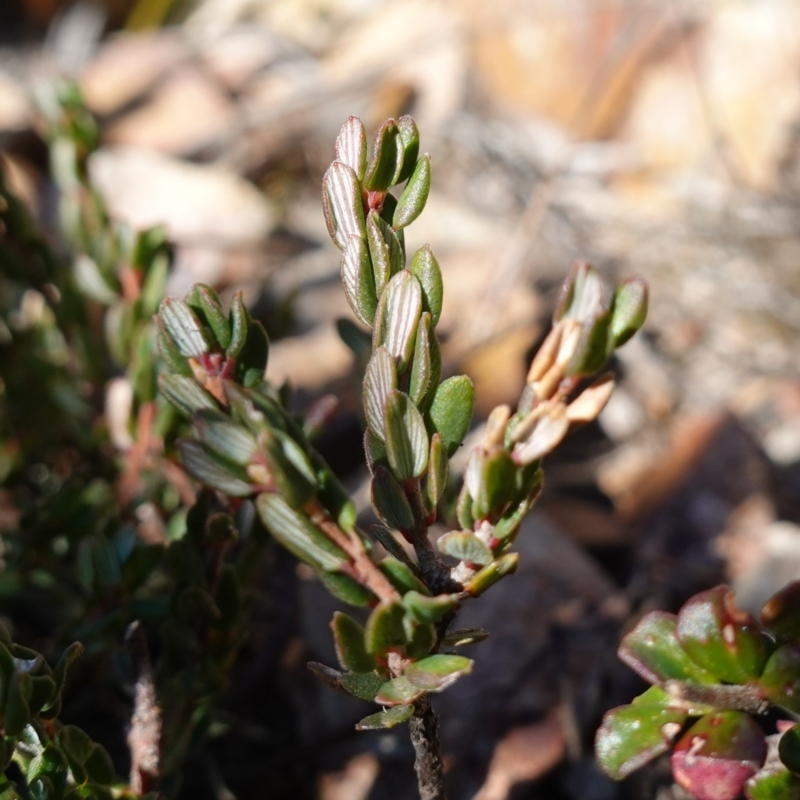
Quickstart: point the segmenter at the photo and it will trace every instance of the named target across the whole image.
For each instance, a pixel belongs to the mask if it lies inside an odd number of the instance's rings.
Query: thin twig
[[[415,767],[421,800],[447,800],[444,785],[444,776],[443,761],[439,741],[438,719],[431,705],[429,695],[424,695],[416,704],[414,716],[409,720],[410,736],[415,753]]]
[[[446,592],[458,592],[463,587],[452,579],[449,568],[438,558],[428,535],[428,524],[427,517],[423,504],[420,485],[419,481],[413,481],[413,485],[408,487],[406,492],[414,519],[414,527],[410,532],[412,543],[424,581],[435,594]]]
[[[309,502],[305,509],[312,523],[318,527],[329,539],[346,553],[352,559],[353,567],[362,583],[368,588],[382,601],[390,602],[399,599],[398,593],[368,554],[365,549],[362,541],[357,534],[348,535],[332,520],[328,516],[321,504],[316,499]]]

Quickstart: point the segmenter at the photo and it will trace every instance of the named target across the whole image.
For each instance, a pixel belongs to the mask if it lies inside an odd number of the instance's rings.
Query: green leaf
[[[80,291],[91,299],[104,305],[111,305],[120,296],[115,287],[111,286],[102,273],[97,264],[92,258],[85,254],[76,255],[73,267],[73,275],[75,283]]]
[[[156,326],[157,324],[157,342],[159,355],[169,370],[174,373],[185,376],[192,376],[192,371],[187,359],[181,355],[180,351],[175,343],[167,331],[161,318],[157,317]]]
[[[759,725],[745,713],[734,711],[725,711],[701,717],[681,738],[673,750],[671,760],[673,775],[677,783],[689,793],[707,800],[736,800],[741,794],[745,784],[763,765],[767,754],[767,747],[764,735]]]
[[[777,766],[761,770],[745,784],[745,796],[750,800],[800,800],[800,776],[793,774],[781,766]]]
[[[398,391],[391,391],[386,399],[385,414],[386,445],[389,462],[393,473],[400,482],[420,477],[424,473],[428,463],[429,443],[423,418],[408,396]]]
[[[417,622],[427,624],[436,622],[457,607],[460,601],[459,594],[443,594],[430,597],[415,591],[409,591],[403,597],[402,602],[412,619]]]
[[[322,504],[336,521],[340,528],[348,532],[356,532],[356,522],[357,514],[356,507],[349,494],[324,460],[316,453],[312,451],[312,459],[316,468],[317,496]]]
[[[372,612],[367,622],[365,636],[366,648],[369,653],[384,653],[391,648],[404,645],[406,640],[403,624],[405,609],[399,601],[382,601]]]
[[[370,357],[372,352],[372,338],[370,334],[358,326],[349,319],[340,318],[335,321],[337,332],[344,343],[354,354],[361,363],[366,363]],[[370,328],[373,322],[369,322]]]
[[[367,149],[367,140],[363,124],[358,117],[350,116],[341,129],[335,145],[336,160],[350,167],[356,175],[359,181],[363,180],[366,171]]]
[[[170,259],[166,252],[162,252],[153,257],[143,283],[140,297],[143,316],[148,318],[156,314],[161,300],[164,295],[170,267]]]
[[[415,591],[425,595],[430,595],[430,591],[427,587],[407,564],[394,558],[387,557],[378,564],[379,568],[386,576],[395,589],[402,594],[411,591]]]
[[[229,322],[222,309],[217,293],[211,287],[201,283],[197,283],[192,286],[186,298],[187,305],[194,311],[198,318],[210,328],[220,348],[224,350],[230,345],[231,335]]]
[[[214,455],[197,441],[185,439],[177,441],[177,448],[180,453],[184,466],[191,475],[204,484],[224,493],[236,497],[244,497],[253,493],[254,488],[248,480],[245,472],[237,465],[226,462]]]
[[[47,745],[42,752],[36,755],[28,764],[25,777],[31,787],[38,781],[45,779],[49,780],[54,790],[54,798],[62,794],[66,785],[68,776],[68,767],[66,758],[57,748],[51,745]]]
[[[407,643],[405,647],[406,656],[411,659],[419,659],[429,654],[436,644],[437,639],[436,630],[432,624],[422,623],[416,623],[407,615],[404,619],[404,624],[406,631]]]
[[[334,161],[323,177],[323,209],[330,236],[336,245],[342,250],[350,236],[366,237],[364,213],[359,182],[355,172],[350,166],[338,161]]]
[[[500,514],[517,493],[516,484],[517,467],[508,452],[502,446],[495,446],[490,452],[481,447],[474,448],[470,454],[465,474],[465,482],[473,499],[472,516],[477,520]]]
[[[106,749],[99,744],[95,744],[95,748],[86,761],[85,766],[91,781],[104,786],[109,785],[116,780],[113,764]]]
[[[426,205],[431,183],[431,160],[428,154],[419,159],[410,178],[399,199],[397,207],[394,212],[392,225],[396,229],[401,229],[407,226],[417,219]]]
[[[394,706],[411,704],[424,694],[424,691],[410,683],[405,677],[401,676],[390,681],[384,683],[375,697],[375,702],[383,706]]]
[[[56,666],[53,675],[56,682],[56,692],[58,696],[63,690],[67,673],[70,667],[84,652],[84,648],[82,644],[78,642],[74,642],[65,649]]]
[[[648,287],[646,281],[638,276],[626,280],[617,286],[612,305],[612,317],[610,334],[614,349],[620,347],[632,337],[642,326],[646,319],[648,308]]]
[[[4,728],[7,736],[19,736],[30,720],[31,714],[29,703],[32,691],[31,676],[23,672],[15,671],[10,678],[7,691]]]
[[[234,422],[227,416],[220,412],[208,409],[204,409],[197,412],[194,417],[194,427],[197,438],[211,450],[229,461],[242,466],[249,464],[256,450],[257,445],[255,439],[242,427]]]
[[[382,344],[397,361],[398,373],[404,373],[410,363],[413,353],[417,328],[422,311],[422,295],[419,283],[409,270],[403,270],[392,277],[380,298],[373,334],[373,346],[376,350]]]
[[[458,521],[464,530],[470,530],[474,528],[475,521],[472,515],[472,499],[467,486],[463,484],[459,493],[456,511]]]
[[[372,270],[374,274],[374,289],[376,296],[380,297],[392,276],[404,269],[404,251],[396,233],[380,216],[377,211],[372,210],[367,217],[367,239],[371,261]]]
[[[345,295],[351,308],[358,319],[367,326],[372,326],[377,306],[377,298],[371,257],[367,244],[360,236],[349,236],[344,244],[341,265],[341,274]]]
[[[182,375],[172,374],[164,374],[159,376],[158,383],[159,390],[170,403],[185,417],[192,418],[195,413],[202,409],[218,410],[218,405],[214,399],[191,378]]]
[[[431,433],[436,432],[441,434],[448,456],[452,456],[461,444],[469,428],[474,404],[474,387],[469,377],[461,375],[449,378],[438,386],[428,413]]]
[[[429,463],[426,486],[426,492],[432,508],[435,509],[447,485],[449,464],[440,433],[435,433],[431,438],[431,442],[429,458]]]
[[[411,262],[410,270],[417,278],[422,288],[423,304],[424,310],[430,312],[433,326],[437,325],[441,314],[443,302],[443,280],[440,266],[430,246],[425,244],[414,255]]]
[[[686,602],[679,612],[675,634],[682,647],[692,660],[725,682],[742,684],[761,675],[768,655],[767,642],[755,619],[735,606],[733,593],[728,587],[719,586],[696,595]]]
[[[761,620],[763,624],[781,638],[788,640],[800,640],[800,581],[794,581],[785,586],[769,599],[761,611]]]
[[[596,735],[595,752],[598,764],[613,780],[621,780],[668,750],[674,738],[680,731],[687,717],[686,711],[654,705],[626,705],[612,710],[605,714],[602,724]]]
[[[425,691],[436,692],[443,691],[454,683],[462,676],[468,674],[472,671],[473,661],[463,656],[454,655],[436,654],[413,663],[405,670],[405,676],[412,684]]]
[[[437,540],[437,548],[444,554],[463,561],[482,566],[489,564],[494,560],[493,554],[487,545],[473,533],[465,530],[446,533]]]
[[[244,347],[247,338],[250,321],[250,316],[244,303],[242,290],[235,292],[230,309],[230,318],[229,322],[230,328],[230,340],[226,350],[226,355],[230,358],[236,359]]]
[[[350,694],[361,699],[372,702],[385,681],[384,677],[374,672],[363,673],[350,672],[342,674],[339,678],[339,684]]]
[[[600,311],[594,318],[584,324],[583,330],[575,351],[566,368],[565,373],[569,376],[588,376],[600,370],[607,361],[612,348],[610,342],[611,314],[607,311]]]
[[[800,774],[800,725],[794,725],[782,734],[779,741],[778,751],[781,761],[788,769],[797,774]]]
[[[414,119],[410,116],[406,115],[398,118],[397,123],[403,156],[402,168],[396,182],[399,183],[405,180],[412,174],[418,157],[420,138],[418,129]]]
[[[256,504],[261,520],[276,540],[301,560],[320,570],[334,571],[339,569],[347,559],[341,551],[337,554],[335,548],[311,522],[308,518],[292,509],[283,498],[277,495],[264,493],[258,496]]]
[[[251,321],[248,326],[246,341],[238,356],[234,375],[245,388],[256,388],[263,382],[267,364],[269,351],[269,340],[266,332],[259,321]]]
[[[669,680],[689,681],[701,684],[709,684],[717,682],[716,677],[693,661],[682,647],[676,636],[677,616],[657,611],[645,615],[638,623],[634,629],[623,638],[618,653],[621,660],[646,681],[656,684]]]
[[[396,183],[401,173],[403,165],[404,154],[398,126],[394,120],[387,120],[379,129],[377,133],[372,158],[369,163],[364,180],[365,188],[371,191],[386,191]]]
[[[770,656],[758,681],[764,692],[771,702],[784,707],[796,713],[800,713],[800,646],[793,644],[787,644],[780,647]]]
[[[371,672],[375,667],[375,657],[367,651],[365,643],[365,631],[358,622],[346,614],[336,611],[334,615],[331,625],[333,631],[337,657],[342,667],[347,670],[355,672]]]
[[[166,330],[173,340],[181,354],[185,357],[192,357],[196,358],[208,352],[211,346],[208,336],[201,323],[186,303],[180,299],[166,298],[161,303],[159,314],[164,323]]]
[[[388,527],[406,531],[410,531],[414,526],[413,514],[408,500],[402,488],[387,469],[381,466],[377,466],[374,471],[371,483],[371,502],[379,517]]]
[[[466,628],[457,630],[447,634],[442,640],[442,647],[462,646],[481,642],[489,637],[489,632],[480,628]]]
[[[378,347],[367,365],[363,382],[363,401],[366,420],[370,430],[381,442],[385,441],[386,435],[385,411],[387,398],[391,392],[397,388],[398,382],[395,361],[385,347]]]
[[[361,731],[385,729],[389,729],[408,721],[413,716],[414,708],[410,705],[402,705],[400,706],[395,706],[385,711],[366,717],[356,724],[356,729]]]
[[[519,557],[517,553],[511,553],[502,556],[476,573],[464,586],[464,590],[474,597],[479,596],[504,577],[515,572],[518,564]]]
[[[426,311],[421,315],[416,335],[413,361],[408,392],[415,405],[420,406],[430,387],[433,374],[432,351],[431,341],[434,336],[430,313]],[[435,376],[438,383],[439,376]]]
[[[286,502],[294,509],[298,509],[312,497],[316,488],[316,473],[302,447],[287,434],[277,428],[264,430],[260,438],[269,471],[276,486]]]
[[[369,605],[375,600],[375,596],[365,587],[353,578],[343,573],[333,572],[320,572],[319,576],[321,581],[336,598],[356,607],[365,607]]]

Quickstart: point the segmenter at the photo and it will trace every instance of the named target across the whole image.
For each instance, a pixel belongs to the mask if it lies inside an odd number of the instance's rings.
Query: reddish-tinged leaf
[[[741,795],[744,785],[763,765],[767,752],[765,737],[759,725],[748,715],[738,711],[727,711],[707,715],[698,720],[683,736],[674,748],[671,760],[674,776],[679,785],[699,800],[735,800]]]

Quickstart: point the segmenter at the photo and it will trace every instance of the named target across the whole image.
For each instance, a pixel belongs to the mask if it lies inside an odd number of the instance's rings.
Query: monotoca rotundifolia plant
[[[167,372],[160,377],[160,391],[192,424],[192,435],[177,443],[186,469],[200,481],[224,495],[251,499],[271,536],[313,569],[332,593],[345,603],[371,609],[364,626],[342,611],[331,622],[340,668],[311,664],[313,671],[330,685],[383,707],[357,724],[362,731],[409,723],[421,796],[426,800],[445,797],[437,720],[428,699],[471,671],[472,661],[456,649],[486,638],[487,631],[451,629],[460,603],[479,596],[516,569],[518,554],[510,552],[521,521],[536,499],[542,483],[541,460],[574,428],[595,419],[615,385],[610,374],[591,380],[645,321],[647,290],[640,278],[627,281],[608,297],[596,271],[587,264],[576,264],[562,289],[551,332],[534,359],[517,410],[501,405],[491,413],[481,443],[471,451],[457,506],[458,526],[432,543],[428,534],[449,479],[449,460],[462,444],[472,418],[474,389],[467,375],[442,379],[442,360],[436,332],[444,297],[441,267],[428,245],[407,258],[403,232],[423,211],[431,183],[431,157],[419,154],[419,133],[410,116],[385,122],[378,131],[370,155],[362,122],[351,116],[336,140],[336,158],[323,178],[323,209],[332,240],[341,251],[341,275],[346,298],[362,327],[344,322],[339,328],[355,350],[370,353],[363,378],[366,458],[371,475],[371,501],[384,526],[369,536],[357,526],[355,505],[311,443],[302,423],[286,410],[285,397],[264,379],[269,345],[262,326],[252,320],[238,295],[226,314],[211,288],[196,285],[185,299],[165,299],[158,315],[158,339]],[[411,543],[415,557],[409,556],[399,539]]]

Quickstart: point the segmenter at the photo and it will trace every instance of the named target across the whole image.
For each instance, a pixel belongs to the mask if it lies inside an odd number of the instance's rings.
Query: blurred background
[[[274,339],[268,376],[292,381],[301,407],[330,392],[339,396],[340,408],[321,448],[369,512],[360,445],[359,377],[352,356],[336,335],[335,319],[351,315],[338,284],[339,255],[326,234],[319,188],[341,122],[356,113],[372,131],[386,117],[413,114],[433,163],[433,188],[426,212],[408,231],[409,248],[431,243],[445,271],[444,354],[446,373],[467,372],[477,384],[477,426],[496,404],[517,402],[529,356],[546,332],[555,292],[575,258],[591,260],[609,279],[642,274],[651,286],[651,313],[645,329],[618,354],[619,388],[597,423],[569,440],[547,465],[546,493],[519,538],[521,570],[458,617],[493,633],[475,652],[476,671],[439,699],[451,795],[456,800],[679,798],[662,763],[617,787],[593,766],[591,738],[605,709],[629,700],[642,686],[614,657],[620,635],[646,609],[676,609],[690,594],[725,580],[736,588],[741,605],[752,611],[800,569],[800,0],[233,0],[1,0],[0,5],[0,150],[14,187],[45,225],[54,227],[56,197],[29,92],[54,76],[74,76],[101,125],[103,146],[91,158],[90,174],[115,216],[139,226],[165,222],[176,248],[173,295],[202,280],[227,293],[240,287]],[[364,705],[315,685],[303,666],[308,659],[335,662],[327,623],[336,604],[316,582],[281,556],[238,683],[227,702],[230,722],[188,777],[184,797],[362,800],[415,797],[406,731],[354,734]]]

